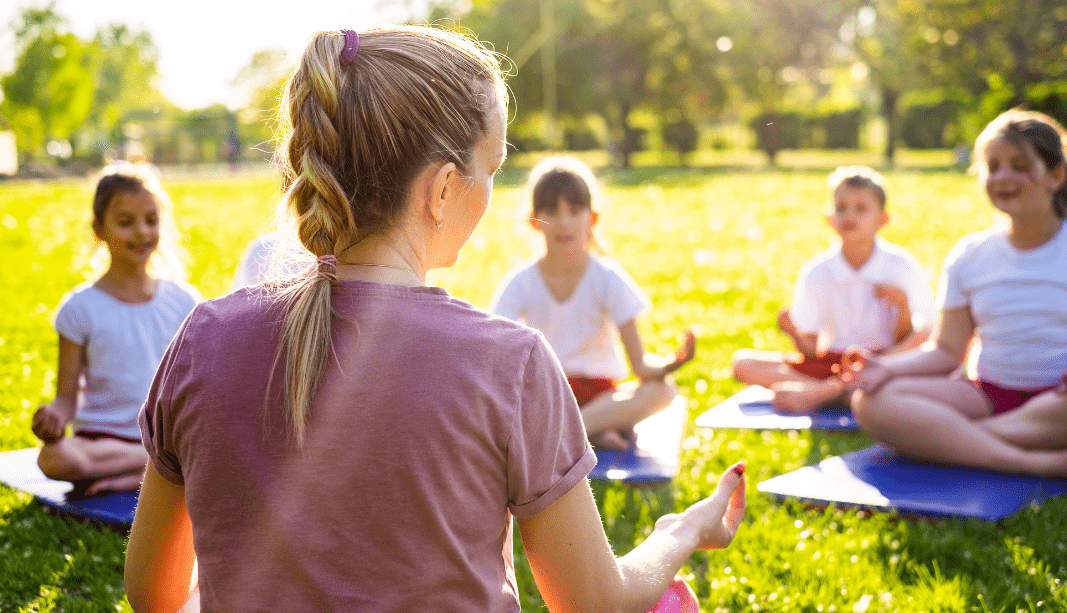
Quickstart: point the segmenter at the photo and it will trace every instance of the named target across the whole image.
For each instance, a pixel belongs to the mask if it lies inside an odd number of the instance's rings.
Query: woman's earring
[[[436,225],[437,229],[439,229],[439,230],[443,228],[443,222],[439,221]]]

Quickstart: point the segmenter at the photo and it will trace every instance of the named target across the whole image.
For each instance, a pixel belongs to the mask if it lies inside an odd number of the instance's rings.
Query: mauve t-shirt
[[[143,439],[155,468],[168,480],[185,486],[187,507],[192,521],[203,611],[416,611],[499,612],[520,610],[511,554],[511,519],[540,513],[583,479],[595,464],[576,403],[554,354],[538,332],[485,312],[436,288],[411,288],[348,281],[333,285],[335,359],[331,358],[311,407],[305,444],[298,447],[290,433],[282,399],[284,364],[274,365],[283,306],[260,289],[247,288],[201,304],[190,315],[163,358],[141,416]]]

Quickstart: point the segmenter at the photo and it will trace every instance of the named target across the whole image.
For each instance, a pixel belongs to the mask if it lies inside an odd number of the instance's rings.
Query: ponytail
[[[276,354],[276,364],[284,354],[286,412],[297,440],[303,443],[311,404],[333,350],[331,284],[336,282],[336,254],[339,246],[352,244],[393,227],[407,206],[411,182],[427,164],[441,159],[468,168],[474,147],[486,132],[490,114],[507,99],[497,58],[477,43],[460,35],[427,27],[408,26],[368,30],[359,34],[355,51],[349,43],[356,33],[320,32],[312,37],[297,69],[287,82],[282,102],[282,131],[288,135],[275,156],[288,188],[284,203],[301,242],[317,263],[278,291],[287,308]]]

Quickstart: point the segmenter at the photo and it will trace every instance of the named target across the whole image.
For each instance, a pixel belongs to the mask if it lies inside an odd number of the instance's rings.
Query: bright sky
[[[160,90],[174,103],[185,109],[201,108],[219,102],[235,108],[244,103],[243,95],[230,85],[240,68],[248,64],[256,51],[271,48],[284,49],[294,61],[302,52],[309,37],[318,30],[359,29],[390,23],[403,23],[422,3],[416,0],[56,0],[56,10],[69,21],[72,31],[81,38],[90,39],[99,26],[120,21],[135,28],[148,30],[159,51]],[[0,0],[0,73],[10,72],[14,64],[12,22],[23,7],[47,7],[47,0]]]

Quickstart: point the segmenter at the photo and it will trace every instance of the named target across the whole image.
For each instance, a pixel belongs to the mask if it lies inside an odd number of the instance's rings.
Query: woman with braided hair
[[[310,265],[293,279],[242,289],[203,304],[189,316],[162,361],[139,421],[150,459],[127,552],[126,585],[134,610],[173,612],[183,605],[196,581],[202,611],[519,611],[512,557],[512,517],[516,517],[525,550],[544,599],[552,611],[644,611],[657,602],[692,551],[729,545],[744,511],[743,464],[725,472],[713,496],[659,520],[650,538],[621,559],[611,553],[586,477],[595,462],[576,403],[558,362],[540,333],[483,311],[423,282],[428,270],[453,264],[489,205],[493,176],[505,158],[506,92],[495,56],[467,38],[428,27],[397,27],[364,31],[319,32],[312,38],[282,101],[290,124],[280,160],[289,186],[285,199]]]

